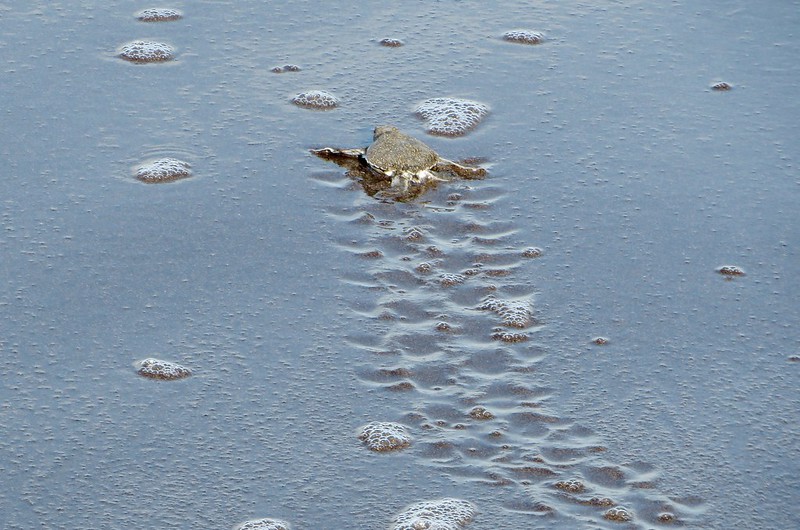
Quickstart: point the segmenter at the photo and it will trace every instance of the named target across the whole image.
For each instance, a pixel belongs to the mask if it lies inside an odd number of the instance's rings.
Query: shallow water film
[[[800,374],[800,221],[800,61],[800,1],[536,2],[312,2],[196,1],[153,6],[131,1],[73,2],[0,2],[3,126],[0,131],[0,476],[0,528],[206,528],[375,529],[436,527],[475,529],[800,528]],[[312,155],[311,148],[366,148],[376,125],[392,124],[454,161],[487,169],[485,179],[443,181],[403,202],[369,188],[359,174]],[[417,110],[428,101],[467,101],[435,115],[438,131]],[[121,57],[126,44],[158,43]],[[154,22],[142,19],[143,9],[162,13]]]

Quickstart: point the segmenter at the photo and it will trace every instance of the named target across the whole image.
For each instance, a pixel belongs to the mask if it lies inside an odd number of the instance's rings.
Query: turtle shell
[[[365,161],[374,169],[388,175],[393,175],[397,173],[418,173],[430,169],[439,161],[439,157],[435,151],[422,142],[399,131],[395,126],[378,126],[374,132],[374,141],[365,151]]]

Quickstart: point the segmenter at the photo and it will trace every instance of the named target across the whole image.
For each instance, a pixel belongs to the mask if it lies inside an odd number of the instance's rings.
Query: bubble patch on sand
[[[456,530],[465,526],[475,517],[475,507],[467,501],[451,498],[447,498],[439,500],[419,502],[408,507],[401,513],[395,517],[393,530]]]
[[[181,19],[183,15],[180,11],[174,9],[164,8],[149,8],[141,11],[136,15],[137,19],[144,22],[162,22],[173,21]]]
[[[481,103],[469,100],[452,98],[433,98],[424,101],[415,108],[415,114],[427,121],[427,132],[434,135],[447,136],[462,136],[476,127],[489,112],[489,107]]]
[[[402,40],[394,38],[384,38],[379,41],[379,45],[386,47],[402,47],[404,44]]]
[[[542,256],[544,252],[541,248],[535,247],[529,247],[522,252],[522,257],[529,258],[538,258]]]
[[[292,64],[288,64],[281,66],[276,66],[270,69],[271,72],[276,73],[297,72],[301,70],[300,66]]]
[[[478,308],[481,310],[487,310],[492,311],[500,316],[505,326],[516,328],[525,328],[531,325],[533,321],[533,312],[530,302],[524,301],[503,300],[499,299],[493,295],[488,295]]]
[[[411,443],[411,438],[406,427],[400,424],[389,422],[371,422],[363,427],[357,438],[362,441],[372,450],[378,452],[387,452],[399,450],[408,447]]]
[[[746,275],[745,271],[741,268],[737,266],[733,265],[727,265],[716,268],[716,271],[723,276],[727,276],[731,277],[736,276],[742,276]]]
[[[529,45],[535,45],[540,44],[545,41],[545,36],[543,33],[530,30],[526,30],[512,30],[508,31],[503,34],[503,40],[510,42]]]
[[[151,161],[138,166],[135,172],[135,177],[139,180],[146,183],[166,183],[190,177],[192,176],[190,164],[186,162],[173,158],[163,158]]]
[[[191,370],[179,364],[167,361],[151,358],[147,358],[138,363],[139,368],[137,372],[141,376],[154,379],[167,380],[177,380],[186,378],[192,375]]]
[[[321,110],[330,110],[336,108],[339,104],[339,99],[331,93],[319,90],[312,90],[295,95],[291,100],[295,105],[306,108]]]
[[[174,59],[174,51],[172,47],[165,43],[150,41],[134,41],[124,45],[120,48],[119,57],[127,61],[139,64],[162,62],[168,61]]]
[[[633,516],[631,512],[624,507],[620,506],[616,506],[609,509],[603,514],[604,518],[611,521],[620,522],[628,522],[633,520]]]
[[[236,526],[234,530],[290,530],[290,524],[281,520],[266,518],[261,519],[250,520]]]

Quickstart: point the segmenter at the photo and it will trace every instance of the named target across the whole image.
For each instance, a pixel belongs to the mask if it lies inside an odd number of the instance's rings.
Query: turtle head
[[[390,125],[382,125],[375,128],[374,131],[373,140],[377,140],[381,135],[392,132],[396,132],[399,130],[395,127]]]

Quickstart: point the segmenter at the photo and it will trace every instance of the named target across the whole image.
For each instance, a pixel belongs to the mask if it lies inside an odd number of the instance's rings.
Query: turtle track
[[[642,528],[653,525],[684,526],[699,515],[700,500],[671,497],[658,490],[658,471],[644,462],[611,463],[596,432],[561,415],[550,399],[552,386],[559,384],[539,374],[539,365],[548,353],[536,337],[544,325],[535,308],[532,272],[536,267],[510,220],[499,220],[496,206],[505,194],[488,183],[455,182],[433,191],[414,204],[378,202],[354,191],[359,187],[336,172],[317,174],[318,179],[337,189],[345,206],[331,206],[326,212],[342,228],[336,244],[360,262],[357,272],[342,279],[357,293],[348,303],[363,325],[345,339],[361,352],[356,369],[368,392],[387,393],[396,405],[398,417],[374,419],[399,421],[410,427],[415,438],[411,449],[422,463],[460,481],[482,483],[494,493],[485,497],[509,510],[543,516],[585,527]]]

